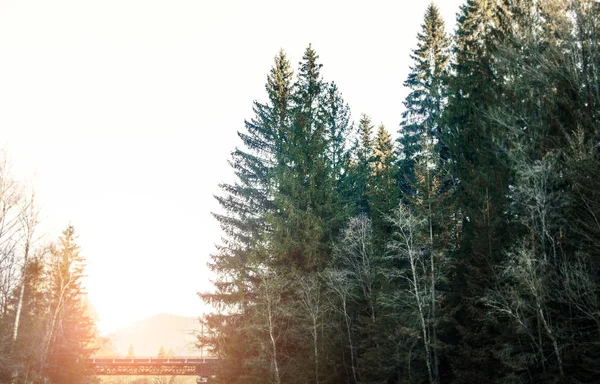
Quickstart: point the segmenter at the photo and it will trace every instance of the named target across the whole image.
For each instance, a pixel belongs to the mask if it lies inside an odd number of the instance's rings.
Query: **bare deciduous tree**
[[[260,341],[261,349],[268,356],[258,359],[263,359],[269,362],[269,382],[279,384],[284,383],[284,377],[279,348],[281,343],[280,339],[285,331],[285,322],[289,315],[283,300],[284,292],[288,292],[290,282],[272,272],[266,270],[262,270],[256,273],[258,284],[258,293],[256,305],[251,307],[252,316],[257,319],[251,327],[257,332],[257,337]]]
[[[339,245],[336,250],[336,261],[339,266],[349,272],[360,289],[369,309],[369,315],[373,321],[376,315],[374,286],[375,282],[375,268],[372,239],[373,233],[371,220],[365,215],[361,215],[350,219]]]
[[[3,152],[0,156],[0,316],[5,316],[8,311],[8,304],[12,293],[19,281],[19,259],[17,250],[22,238],[20,223],[20,203],[23,197],[22,188],[15,180],[10,171],[10,166],[6,156]]]
[[[334,252],[335,266],[324,274],[325,279],[331,291],[338,300],[331,306],[341,314],[346,332],[347,346],[350,353],[350,367],[354,381],[359,382],[358,366],[357,362],[356,347],[353,336],[352,322],[356,315],[349,312],[349,304],[366,303],[368,315],[371,323],[375,323],[377,314],[376,305],[377,300],[375,282],[377,271],[373,243],[373,229],[371,221],[365,214],[350,219]]]
[[[328,269],[324,274],[330,292],[334,293],[336,299],[334,303],[330,298],[330,307],[339,312],[343,319],[343,325],[345,328],[347,342],[347,346],[350,352],[350,362],[352,375],[354,382],[358,382],[357,370],[356,363],[355,348],[353,340],[352,321],[352,317],[348,307],[350,302],[355,300],[353,289],[354,284],[352,271],[344,270]]]
[[[430,285],[426,283],[431,278],[427,255],[427,247],[419,241],[419,235],[427,221],[416,216],[405,206],[401,205],[390,218],[395,231],[393,240],[389,244],[389,248],[393,253],[392,257],[409,261],[410,270],[399,270],[399,276],[405,279],[408,283],[409,288],[407,292],[412,298],[415,307],[425,351],[425,359],[430,384],[437,383],[437,376],[435,375],[434,358],[432,351],[432,317],[431,299]]]
[[[23,264],[21,280],[22,280],[13,329],[13,344],[17,341],[20,317],[23,305],[23,301],[25,293],[26,283],[26,270],[34,240],[34,234],[39,221],[39,211],[35,204],[35,195],[33,192],[28,199],[25,199],[21,204],[20,217],[21,230],[23,234]]]
[[[319,338],[323,326],[324,318],[327,308],[323,295],[323,286],[320,274],[309,274],[311,275],[302,276],[297,279],[298,289],[298,295],[300,299],[300,303],[309,322],[309,332],[312,337],[313,349],[314,366],[315,384],[320,382],[319,376],[320,360],[320,343],[323,343]]]

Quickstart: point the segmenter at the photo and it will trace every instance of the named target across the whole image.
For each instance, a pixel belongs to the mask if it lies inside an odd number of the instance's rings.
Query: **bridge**
[[[88,358],[86,362],[96,375],[135,375],[158,376],[162,375],[167,376],[196,376],[205,379],[216,374],[217,358],[189,357],[137,357],[131,358],[111,357]]]

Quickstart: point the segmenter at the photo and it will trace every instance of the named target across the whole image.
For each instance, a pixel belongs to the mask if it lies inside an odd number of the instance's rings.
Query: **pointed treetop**
[[[421,151],[419,136],[423,134],[425,124],[429,125],[434,135],[438,134],[438,125],[445,103],[446,91],[445,84],[450,54],[450,40],[445,31],[445,24],[435,4],[431,3],[426,10],[421,30],[417,37],[417,47],[412,51],[411,58],[413,62],[409,75],[403,85],[411,90],[403,103],[406,109],[402,114],[398,141],[399,147],[399,157],[403,164],[403,173],[410,176],[413,160]]]
[[[313,48],[311,44],[309,44],[304,53],[302,60],[299,64],[298,85],[308,97],[307,99],[311,99],[320,93],[322,82],[320,71],[322,64],[318,63],[317,61],[319,57]]]
[[[381,148],[384,146],[389,146],[393,145],[391,136],[387,129],[385,127],[383,123],[381,123],[378,128],[375,141],[375,150],[377,150],[377,148]]]
[[[304,63],[309,64],[315,64],[317,60],[319,57],[315,50],[312,48],[312,44],[309,43],[308,47],[305,49],[302,60],[304,61],[300,62],[301,67]],[[323,65],[319,64],[318,67],[319,68]]]
[[[74,225],[70,224],[62,231],[61,242],[68,244],[72,243],[76,238]]]
[[[266,87],[270,100],[277,108],[281,102],[289,99],[293,73],[290,63],[286,56],[285,52],[281,49],[274,59],[274,64],[269,74],[267,81]]]
[[[496,33],[490,33],[501,26],[501,19],[506,16],[503,12],[504,8],[500,7],[496,0],[468,0],[461,8],[457,15],[456,48],[458,52],[466,53],[475,49],[484,49],[486,44],[491,37],[494,40]]]
[[[418,40],[417,47],[413,52],[411,57],[415,62],[413,70],[436,76],[440,76],[447,67],[449,60],[449,53],[450,41],[446,33],[444,21],[440,14],[439,10],[435,4],[431,3],[426,10],[423,24],[421,26],[421,31],[417,36]],[[407,82],[411,81],[410,76]]]
[[[390,165],[394,155],[394,147],[392,139],[390,134],[382,123],[378,128],[377,134],[374,142],[373,153],[374,158],[375,162],[376,171],[380,170],[388,165]]]
[[[359,130],[361,148],[365,150],[369,151],[372,146],[372,134],[373,128],[372,122],[369,116],[363,113],[359,121],[358,132]]]

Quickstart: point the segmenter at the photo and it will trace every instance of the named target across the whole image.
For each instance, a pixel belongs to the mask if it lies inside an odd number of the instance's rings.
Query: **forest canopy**
[[[215,290],[199,295],[216,310],[202,319],[209,332],[198,343],[210,346],[220,359],[219,383],[415,383],[554,382],[593,383],[600,375],[600,223],[600,150],[600,3],[592,0],[467,0],[458,13],[456,30],[450,35],[434,3],[426,10],[404,86],[409,90],[403,113],[394,141],[388,127],[374,123],[365,110],[355,122],[336,82],[323,78],[318,53],[309,45],[295,71],[283,50],[276,55],[265,84],[266,99],[253,102],[253,113],[238,132],[242,144],[232,152],[230,163],[236,176],[234,182],[222,184],[217,198],[223,210],[215,214],[224,235],[208,266],[216,273]]]
[[[94,312],[88,301],[84,283],[86,262],[77,243],[77,235],[72,225],[67,226],[56,241],[43,241],[38,227],[40,222],[40,208],[37,204],[34,193],[12,175],[8,160],[5,156],[0,164],[0,383],[78,383],[90,376],[85,361],[96,349],[97,335],[94,320]]]

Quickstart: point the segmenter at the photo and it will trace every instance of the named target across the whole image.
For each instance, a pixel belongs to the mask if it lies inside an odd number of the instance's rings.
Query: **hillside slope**
[[[172,350],[174,355],[181,356],[198,356],[202,354],[194,345],[196,339],[195,334],[200,333],[200,325],[198,319],[194,317],[187,317],[168,314],[159,314],[134,323],[107,336],[112,343],[111,354],[115,353],[122,356],[126,356],[130,345],[133,346],[135,356],[156,356],[160,348],[164,346],[165,352]]]

